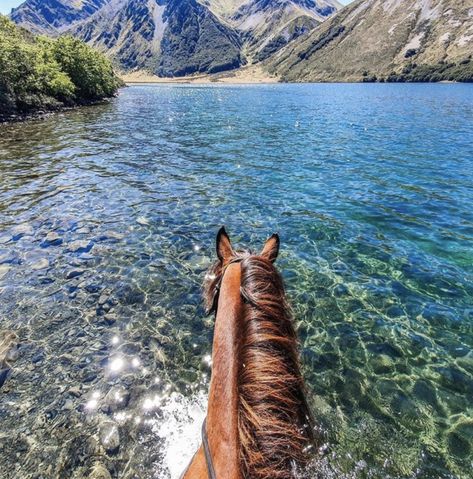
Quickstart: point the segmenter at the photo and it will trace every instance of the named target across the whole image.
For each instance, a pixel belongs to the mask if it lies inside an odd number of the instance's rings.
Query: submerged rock
[[[108,325],[112,325],[117,321],[118,317],[116,313],[106,313],[104,317],[105,320]]]
[[[66,279],[72,279],[82,275],[85,271],[84,269],[78,269],[80,268],[71,270],[67,273],[66,274]]]
[[[0,279],[2,279],[9,271],[11,269],[10,266],[4,265],[0,265]]]
[[[105,289],[101,294],[98,300],[98,305],[101,306],[102,306],[109,302],[111,293],[111,290],[107,289]]]
[[[49,232],[44,239],[40,245],[43,247],[56,246],[62,244],[63,240],[56,232]]]
[[[98,238],[99,241],[107,241],[105,240],[113,241],[117,242],[122,240],[124,237],[124,235],[120,233],[112,231],[106,231],[102,233],[101,233]]]
[[[119,410],[124,408],[128,405],[130,398],[130,394],[129,390],[122,386],[118,385],[119,386],[113,386],[105,396],[102,402],[101,409],[104,412],[109,414],[114,413]]]
[[[10,371],[11,371],[10,368],[3,368],[5,369],[0,369],[0,388],[1,388],[8,378]]]
[[[120,445],[120,438],[118,428],[116,424],[112,421],[104,421],[100,426],[100,441],[105,450],[110,454],[115,454],[118,452]]]
[[[96,463],[93,467],[88,477],[88,479],[111,479],[111,476],[109,472],[104,465],[100,463]]]
[[[72,396],[77,398],[80,397],[81,393],[80,387],[78,386],[74,386],[70,388],[69,387],[68,393]]]
[[[48,268],[50,264],[49,260],[46,258],[40,258],[40,259],[31,264],[31,269],[35,270],[36,271]]]
[[[67,252],[82,253],[88,252],[92,249],[93,245],[92,241],[86,240],[76,240],[69,244],[67,248]]]
[[[137,218],[136,222],[141,225],[143,226],[147,226],[150,225],[150,221],[146,218],[142,216],[141,216]]]
[[[24,223],[14,227],[12,230],[12,237],[13,241],[17,241],[23,237],[24,236],[31,236],[33,235],[34,231],[33,227],[29,224],[28,223]]]
[[[62,410],[63,409],[65,411],[70,411],[74,409],[74,403],[71,399],[67,399],[64,403]]]
[[[0,265],[9,264],[20,264],[21,261],[16,253],[8,251],[0,253]]]
[[[18,336],[14,332],[10,331],[0,331],[0,389],[8,378],[10,374],[11,370],[10,363],[16,360],[18,356]]]

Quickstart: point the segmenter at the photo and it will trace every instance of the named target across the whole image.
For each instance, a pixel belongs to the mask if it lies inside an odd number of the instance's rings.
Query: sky
[[[21,4],[24,0],[0,0],[0,13],[6,14],[10,13],[11,9]],[[339,0],[342,4],[347,5],[345,4],[351,3],[352,0]]]
[[[24,0],[0,0],[0,13],[6,14],[10,13],[11,9],[21,4]]]

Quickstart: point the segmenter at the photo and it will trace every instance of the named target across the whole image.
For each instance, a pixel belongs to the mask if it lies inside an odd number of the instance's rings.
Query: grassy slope
[[[358,81],[378,79],[389,79],[405,81],[430,80],[465,80],[472,77],[469,58],[473,52],[473,11],[471,0],[360,0],[345,8],[332,18],[325,22],[302,42],[291,44],[272,58],[266,66],[271,73],[279,75],[286,81]]]

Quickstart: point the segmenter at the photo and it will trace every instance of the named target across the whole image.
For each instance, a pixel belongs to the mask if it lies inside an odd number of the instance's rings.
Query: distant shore
[[[259,66],[242,67],[236,70],[227,71],[215,74],[198,74],[181,77],[160,77],[147,72],[141,71],[119,74],[119,76],[125,84],[217,84],[264,84],[287,83],[300,83],[298,82],[285,81],[279,77],[271,75]],[[365,81],[352,78],[338,81],[316,81],[307,83],[356,83],[360,84],[371,83],[433,83],[452,84],[458,82],[450,80],[442,80],[435,82],[418,82],[406,80],[388,81]]]
[[[119,75],[122,80],[126,83],[155,83],[164,84],[168,83],[173,84],[208,83],[243,84],[256,84],[277,83],[281,80],[277,77],[271,75],[258,66],[242,67],[237,70],[232,70],[214,74],[198,74],[184,77],[164,78],[141,71]]]

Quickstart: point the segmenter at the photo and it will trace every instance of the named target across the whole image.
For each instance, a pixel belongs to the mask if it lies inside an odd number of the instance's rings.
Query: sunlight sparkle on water
[[[119,357],[117,357],[112,360],[110,364],[110,368],[112,372],[118,372],[122,370],[125,364],[123,358]]]
[[[98,403],[97,399],[91,399],[86,403],[85,407],[87,410],[91,410],[96,409],[97,405],[98,407]]]

